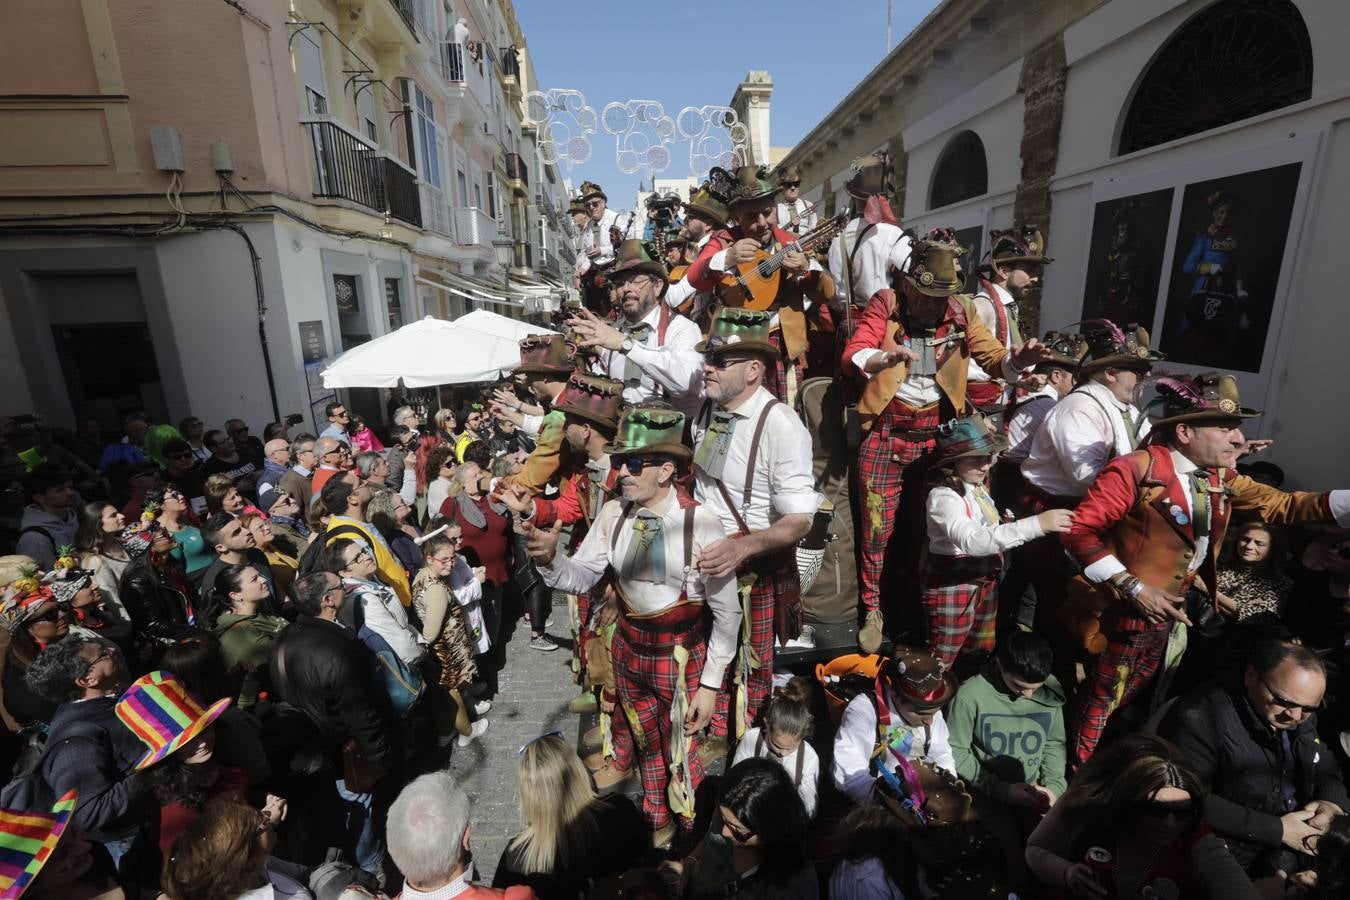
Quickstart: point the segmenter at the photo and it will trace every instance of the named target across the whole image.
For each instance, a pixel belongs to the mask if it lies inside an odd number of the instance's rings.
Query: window
[[[299,66],[305,89],[306,107],[310,115],[324,115],[328,113],[328,95],[321,44],[321,36],[317,29],[309,26],[300,31],[295,42],[295,46],[299,55]]]
[[[931,184],[929,208],[935,209],[985,194],[988,190],[986,157],[981,139],[972,131],[964,131],[952,138],[939,156]]]
[[[394,331],[403,326],[403,314],[401,296],[401,278],[387,277],[384,280],[384,289],[388,315],[389,331]]]
[[[1289,0],[1228,0],[1208,6],[1183,25],[1159,50],[1140,80],[1122,126],[1118,152],[1125,154],[1192,135],[1307,100],[1312,94],[1313,60],[1308,31],[1294,3]]]
[[[374,99],[376,83],[371,81],[358,81],[356,103],[359,128],[370,141],[379,144],[379,134]]]
[[[443,132],[435,121],[434,108],[431,98],[413,81],[411,85],[414,97],[415,128],[417,140],[417,166],[420,177],[437,190],[441,189],[443,183],[442,170],[442,160],[444,143]]]

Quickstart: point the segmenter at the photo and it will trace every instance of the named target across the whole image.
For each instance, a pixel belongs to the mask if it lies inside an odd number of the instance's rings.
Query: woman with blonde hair
[[[588,894],[591,880],[627,871],[650,849],[650,835],[641,814],[631,800],[619,793],[598,797],[585,767],[558,730],[527,743],[518,752],[518,787],[525,828],[509,841],[496,869],[493,886],[529,885],[541,900],[571,899]]]

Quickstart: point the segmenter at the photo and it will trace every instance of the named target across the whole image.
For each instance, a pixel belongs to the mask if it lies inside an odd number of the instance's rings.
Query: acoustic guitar
[[[847,215],[841,214],[823,223],[772,253],[762,250],[758,250],[754,259],[724,273],[720,282],[719,294],[724,305],[755,310],[767,310],[772,308],[779,292],[782,262],[789,252],[807,253],[830,240],[848,221]]]

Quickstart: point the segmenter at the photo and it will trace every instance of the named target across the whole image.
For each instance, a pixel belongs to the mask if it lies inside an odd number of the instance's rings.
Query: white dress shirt
[[[868,691],[853,697],[844,712],[833,744],[832,777],[837,787],[857,803],[867,802],[871,797],[874,780],[869,764],[879,738],[877,713]],[[929,728],[928,754],[924,755],[924,728],[911,726],[896,713],[891,715],[891,726],[909,729],[913,732],[913,741],[908,759],[923,760],[954,775],[956,766],[950,743],[948,726],[939,710]],[[888,749],[879,759],[888,771],[895,772],[896,762],[893,753]],[[886,696],[891,709],[899,709],[894,696],[887,687]]]
[[[620,582],[629,606],[637,614],[655,614],[674,605],[687,588],[689,599],[701,599],[712,609],[713,625],[707,644],[707,657],[700,677],[701,685],[721,686],[726,669],[735,654],[743,614],[734,576],[714,577],[698,574],[697,566],[702,548],[725,537],[720,523],[713,514],[701,506],[695,512],[691,571],[687,578],[683,570],[685,514],[673,489],[649,510],[662,516],[661,538],[664,542],[665,583],[659,583],[623,578]],[[544,583],[566,593],[577,594],[589,591],[611,566],[617,572],[632,542],[635,509],[620,525],[627,502],[616,499],[606,503],[578,548],[570,557],[558,552],[550,564],[537,566]],[[614,545],[612,537],[617,527],[623,527]]]
[[[693,348],[703,339],[698,326],[683,315],[671,314],[663,345],[660,340],[659,329],[661,311],[659,303],[638,323],[651,327],[647,337],[640,343],[635,341],[632,350],[626,355],[620,351],[601,350],[589,367],[592,373],[624,382],[628,359],[640,369],[641,376],[637,383],[627,383],[622,395],[626,403],[633,404],[655,399],[668,399],[688,417],[696,413],[701,404],[703,355]],[[626,329],[626,321],[622,318],[612,324],[621,330]]]
[[[802,740],[795,751],[787,756],[780,758],[773,755],[766,737],[760,757],[781,765],[790,778],[795,778],[799,756],[803,754],[801,783],[796,788],[806,808],[808,818],[814,818],[817,806],[819,767],[818,755],[808,741]],[[762,729],[756,726],[748,730],[738,743],[732,765],[754,757]]]
[[[1056,496],[1079,497],[1085,495],[1101,470],[1113,458],[1133,451],[1123,417],[1128,416],[1135,424],[1138,439],[1141,443],[1151,427],[1148,420],[1134,405],[1119,401],[1104,384],[1087,381],[1057,403],[1047,415],[1032,440],[1030,453],[1022,468],[1023,476],[1036,488]]]
[[[910,240],[900,227],[884,222],[869,228],[861,217],[851,220],[832,242],[828,256],[829,270],[840,293],[846,289],[844,254],[841,242],[845,242],[852,257],[853,301],[861,307],[879,290],[890,287],[888,273],[891,266],[901,270],[910,253]],[[860,244],[855,247],[856,237],[861,228],[867,228]]]
[[[766,530],[785,515],[814,515],[824,497],[814,488],[812,443],[810,433],[790,407],[781,403],[769,413],[757,452],[749,509],[738,510],[752,532]],[[745,478],[751,445],[762,408],[776,398],[761,385],[733,414],[737,420],[726,456],[722,482],[733,501],[739,508],[744,494]],[[724,532],[728,536],[741,533],[736,519],[713,478],[695,464],[695,499],[720,518]],[[711,403],[708,416],[696,416],[691,429],[695,448],[708,429],[711,418]]]
[[[818,223],[818,215],[816,209],[808,202],[800,198],[792,202],[781,202],[777,204],[777,223],[781,228],[796,234],[802,234],[814,229]],[[790,224],[792,219],[797,216],[801,216],[798,225],[794,227]],[[806,210],[811,207],[810,211]]]
[[[1031,442],[1041,424],[1060,398],[1054,387],[1047,385],[1026,397],[1016,406],[1011,416],[1007,417],[1006,432],[1009,448],[1000,455],[1002,460],[1019,463],[1027,459],[1031,449]]]
[[[927,497],[927,529],[930,554],[952,557],[979,557],[996,555],[1045,535],[1035,515],[1009,523],[999,523],[996,512],[993,522],[974,496],[976,487],[964,483],[962,495],[947,486],[934,486]],[[995,511],[993,500],[986,494],[985,499]]]

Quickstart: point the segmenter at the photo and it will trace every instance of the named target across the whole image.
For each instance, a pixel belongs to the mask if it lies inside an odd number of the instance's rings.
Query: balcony
[[[381,214],[387,213],[419,228],[422,220],[415,172],[396,159],[380,151],[378,147],[363,136],[327,116],[301,118],[301,127],[308,133],[313,163],[314,197],[343,199],[359,204]]]
[[[477,207],[454,207],[452,211],[454,238],[457,244],[467,246],[491,247],[493,240],[498,237],[500,230],[498,224],[493,218]]]
[[[505,175],[508,186],[522,194],[527,193],[529,184],[528,168],[522,157],[515,153],[507,153],[505,157]]]

